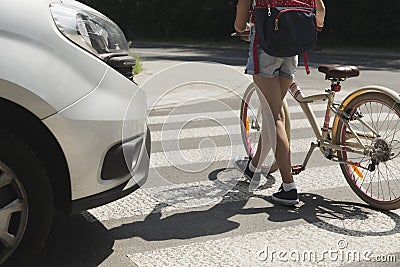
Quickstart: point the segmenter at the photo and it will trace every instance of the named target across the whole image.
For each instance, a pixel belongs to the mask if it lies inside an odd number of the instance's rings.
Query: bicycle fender
[[[384,94],[390,97],[396,101],[398,103],[400,103],[400,94],[391,89],[381,86],[366,86],[368,87],[363,87],[349,94],[343,101],[340,108],[343,110],[354,98],[365,93],[374,92],[379,92]]]
[[[382,86],[374,86],[376,85],[371,86],[363,87],[352,92],[342,101],[340,108],[343,111],[354,98],[364,94],[367,93],[375,92],[382,93],[388,96],[394,100],[395,100],[398,105],[400,105],[400,94],[393,90]],[[336,115],[332,126],[334,133],[331,134],[335,135],[336,134],[336,130],[338,125],[339,119]]]

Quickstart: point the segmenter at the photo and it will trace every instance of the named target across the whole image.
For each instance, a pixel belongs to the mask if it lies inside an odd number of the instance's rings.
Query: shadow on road
[[[38,261],[33,266],[49,267],[58,266],[56,267],[67,266],[97,266],[106,259],[113,253],[114,238],[103,225],[99,221],[95,222],[90,222],[80,214],[75,214],[67,217],[62,214],[57,213],[55,217],[55,221],[48,240]]]
[[[239,223],[231,220],[230,218],[237,215],[266,214],[269,221],[276,222],[282,222],[302,219],[308,223],[311,223],[327,231],[353,236],[386,236],[395,234],[400,232],[400,216],[391,212],[379,212],[394,222],[395,226],[391,229],[381,229],[378,224],[373,230],[364,228],[352,228],[350,224],[346,225],[346,220],[351,220],[351,225],[358,225],[362,226],[363,222],[370,223],[370,219],[375,216],[377,211],[372,210],[368,205],[350,202],[341,202],[328,199],[316,194],[302,193],[299,197],[303,204],[299,207],[290,207],[272,203],[270,197],[263,197],[252,193],[247,190],[248,184],[243,182],[238,184],[226,196],[225,201],[205,210],[177,213],[163,217],[161,206],[167,204],[160,204],[154,208],[154,212],[150,213],[143,221],[125,224],[110,231],[115,239],[124,239],[133,237],[131,233],[135,233],[135,235],[149,241],[155,241],[175,239],[186,239],[221,234],[235,229],[239,227]],[[261,198],[273,205],[265,208],[244,208],[247,202],[250,197]],[[242,197],[245,191],[245,199],[240,201],[231,202],[228,200],[238,198],[234,195],[240,193]]]
[[[400,216],[391,212],[375,211],[366,205],[350,202],[335,201],[316,194],[306,193],[300,195],[301,204],[297,207],[289,207],[272,203],[270,197],[257,194],[258,191],[248,192],[248,183],[238,182],[235,187],[226,194],[221,202],[209,208],[184,211],[177,211],[163,214],[162,210],[168,205],[164,203],[158,203],[154,208],[141,222],[132,218],[132,222],[108,230],[98,221],[93,223],[89,222],[80,214],[61,219],[56,222],[56,226],[39,262],[40,266],[95,266],[99,264],[112,254],[115,240],[139,237],[147,241],[157,241],[177,239],[185,239],[222,234],[231,231],[240,227],[240,223],[230,218],[237,215],[265,214],[269,221],[278,223],[287,221],[302,220],[327,231],[352,236],[386,236],[400,233]],[[395,225],[390,229],[380,228],[378,220],[372,229],[363,227],[364,223],[373,224],[373,219],[378,216],[386,216],[386,219],[391,221],[389,225]],[[257,198],[267,202],[267,207],[246,208],[245,206],[249,198]],[[270,188],[276,181],[270,175],[262,188]],[[221,169],[210,173],[209,179],[213,180]]]

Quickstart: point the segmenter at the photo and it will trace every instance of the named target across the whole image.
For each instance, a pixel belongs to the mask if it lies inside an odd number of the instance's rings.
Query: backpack
[[[316,13],[316,7],[315,0],[253,0],[253,21],[256,32],[254,43],[254,48],[257,49],[257,43],[267,54],[278,57],[288,57],[300,54],[303,54],[307,73],[309,73],[307,61],[307,54],[305,53],[315,45],[317,38]]]

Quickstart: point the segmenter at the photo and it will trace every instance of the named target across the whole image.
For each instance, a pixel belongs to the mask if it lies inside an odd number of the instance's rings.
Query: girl
[[[259,47],[258,51],[259,73],[255,75],[254,66],[254,60],[252,50],[255,33],[255,28],[248,23],[249,13],[252,0],[238,0],[237,11],[234,26],[236,31],[244,37],[248,35],[250,30],[250,50],[249,57],[245,73],[253,75],[253,79],[258,88],[257,92],[262,106],[262,111],[263,120],[262,131],[258,147],[256,153],[253,158],[241,158],[235,159],[234,164],[237,169],[243,173],[250,182],[250,191],[258,186],[260,179],[261,166],[273,144],[277,144],[274,148],[275,158],[281,174],[283,182],[278,191],[272,195],[272,200],[281,204],[292,205],[299,203],[296,185],[293,179],[291,168],[290,149],[285,130],[284,116],[281,110],[283,100],[289,87],[294,79],[294,75],[298,62],[298,56],[288,57],[275,57],[268,54]],[[316,0],[317,14],[316,12],[317,27],[321,29],[324,25],[325,7],[322,0]],[[272,122],[275,128],[268,125],[268,121]]]

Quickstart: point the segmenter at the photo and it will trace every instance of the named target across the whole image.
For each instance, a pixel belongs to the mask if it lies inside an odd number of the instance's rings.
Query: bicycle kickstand
[[[311,142],[310,148],[304,160],[303,164],[299,165],[292,166],[292,173],[293,175],[297,175],[298,174],[304,170],[311,156],[311,155],[315,148],[319,147],[319,143]]]

